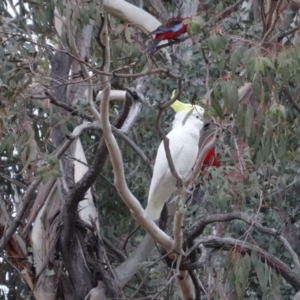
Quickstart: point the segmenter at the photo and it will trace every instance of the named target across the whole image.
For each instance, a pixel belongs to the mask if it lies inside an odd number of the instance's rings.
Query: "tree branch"
[[[27,189],[27,186],[20,182],[21,181],[16,180],[5,174],[0,172],[0,177],[1,177],[7,180],[13,184],[25,190]]]
[[[237,2],[226,9],[220,13],[216,16],[216,20],[217,22],[222,20],[231,14],[244,0],[238,0]]]
[[[109,106],[110,84],[107,75],[100,75],[100,80],[103,84],[103,91],[101,95],[101,100],[100,109],[102,114],[102,118],[101,122],[103,130],[103,134],[108,150],[113,168],[115,185],[120,196],[124,202],[130,209],[133,216],[138,222],[152,237],[156,241],[165,248],[167,252],[171,250],[172,244],[170,237],[161,230],[159,228],[152,220],[149,220],[144,217],[144,210],[139,202],[130,191],[126,183],[121,153],[115,138],[112,133],[112,129],[109,120]],[[109,46],[107,32],[102,38],[102,42],[105,47],[105,52],[106,63],[103,71],[108,72],[110,60]],[[97,94],[97,98],[99,99]]]
[[[37,176],[29,186],[26,191],[23,197],[22,198],[21,203],[18,210],[16,215],[12,222],[8,226],[4,231],[3,235],[0,241],[0,251],[1,253],[4,249],[7,243],[13,235],[18,227],[21,220],[32,199],[32,196],[43,179],[43,176]],[[55,151],[57,152],[52,154],[58,158],[61,158],[65,151],[66,151],[77,136],[73,135],[74,136],[71,135],[64,143],[60,148]]]
[[[263,45],[267,40],[269,36],[272,32],[274,29],[279,17],[279,9],[281,5],[282,1],[283,0],[278,0],[275,10],[272,15],[273,19],[273,21],[271,25],[268,29],[263,38],[260,44]],[[275,16],[274,14],[275,12]]]
[[[299,259],[297,255],[285,237],[284,237],[276,230],[272,228],[264,227],[254,219],[253,219],[248,215],[244,213],[240,212],[233,212],[226,214],[221,214],[209,215],[201,219],[196,226],[192,232],[188,234],[186,241],[187,241],[187,245],[191,245],[194,239],[201,234],[202,234],[206,226],[211,223],[220,222],[228,222],[234,220],[240,220],[252,226],[258,231],[264,234],[270,235],[274,237],[279,240],[290,254],[291,255],[298,273],[300,273],[300,264]]]
[[[175,213],[173,229],[174,238],[173,245],[173,250],[177,253],[175,254],[180,255],[182,252],[182,232],[184,217],[185,211],[186,213],[186,208],[184,203],[184,199],[182,198],[178,198],[180,199],[177,199],[178,204],[177,205],[178,207]]]
[[[128,132],[127,129],[121,131],[121,130],[112,125],[112,129],[114,134],[118,137],[126,142],[130,147],[142,160],[148,168],[150,173],[152,174],[152,166],[148,158],[147,157],[134,141],[129,138],[124,132]],[[93,122],[94,118],[86,114],[81,113],[77,110],[75,110],[70,106],[62,102],[57,100],[49,91],[46,91],[45,94],[50,100],[50,102],[58,106],[63,108],[71,113],[71,115],[75,115],[80,117],[88,121]],[[101,130],[100,124],[99,126],[93,125],[94,128],[100,128]],[[125,115],[125,121],[128,114],[129,113],[123,115]],[[115,100],[115,98],[111,97],[110,100]],[[119,120],[118,123],[120,122]]]
[[[268,264],[275,272],[279,274],[290,284],[298,291],[300,290],[300,279],[297,273],[293,272],[288,266],[275,256],[260,248],[256,246],[246,242],[232,238],[228,237],[224,238],[213,236],[207,236],[204,238],[200,239],[195,242],[200,243],[206,248],[222,249],[224,251],[238,251],[242,254],[248,253],[250,256],[253,249],[258,253],[258,257],[264,262]]]

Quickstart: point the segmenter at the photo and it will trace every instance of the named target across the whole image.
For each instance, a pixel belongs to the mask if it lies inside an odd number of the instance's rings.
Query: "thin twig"
[[[141,289],[144,284],[145,281],[148,276],[149,272],[150,271],[148,271],[143,278],[141,282],[136,290],[130,297],[128,300],[129,300],[133,299],[135,295],[139,292],[140,292]]]
[[[224,251],[237,251],[242,254],[248,253],[249,255],[254,250],[258,255],[259,259],[268,264],[275,272],[279,274],[290,284],[297,290],[300,290],[300,283],[299,272],[293,270],[281,260],[275,256],[255,245],[248,243],[229,237],[224,237],[222,238],[214,236],[207,236],[203,238],[196,241],[204,245],[206,248],[221,249]]]
[[[37,45],[43,48],[52,50],[53,51],[60,52],[70,56],[72,58],[82,65],[84,65],[89,68],[89,70],[93,71],[95,74],[109,76],[109,77],[128,78],[132,78],[132,79],[146,76],[151,75],[158,74],[162,73],[174,79],[181,79],[181,76],[177,74],[170,72],[170,70],[162,68],[156,68],[152,70],[142,72],[133,74],[130,74],[118,73],[116,69],[110,72],[101,71],[98,66],[98,68],[93,67],[92,65],[79,58],[78,56],[73,54],[68,51],[63,50],[59,49],[54,49],[54,47],[29,40],[32,44]],[[22,35],[16,34],[17,33],[12,33],[13,36],[20,36],[20,38],[25,39],[27,38]],[[89,75],[88,77],[85,77],[90,79]],[[0,31],[0,33],[4,33],[2,32]]]
[[[244,0],[238,0],[237,2],[226,9],[218,14],[216,17],[216,20],[217,22],[222,20],[231,14]]]
[[[13,184],[16,185],[21,188],[25,190],[27,189],[27,186],[20,182],[21,181],[16,180],[5,174],[0,172],[0,177],[1,177],[9,181]]]
[[[206,79],[205,84],[207,93],[209,90],[209,85],[210,71],[209,73],[210,69],[210,64],[208,59],[207,58],[203,47],[201,47],[202,52],[204,60],[205,60],[206,66]],[[209,103],[210,105],[210,100]]]
[[[153,266],[159,262],[167,257],[168,257],[175,252],[173,250],[171,253],[167,253],[162,256],[154,262],[149,265],[148,266],[148,267],[152,267]],[[173,260],[172,262],[174,262]]]
[[[194,239],[201,234],[206,226],[211,223],[220,222],[227,222],[233,220],[240,220],[252,226],[258,231],[264,234],[273,236],[281,242],[286,249],[290,254],[293,259],[296,269],[300,274],[300,265],[299,258],[295,252],[286,238],[281,235],[278,231],[273,228],[264,227],[257,221],[248,215],[244,213],[240,212],[234,212],[226,214],[220,214],[210,215],[202,219],[198,223],[192,232],[188,234],[187,239],[187,245],[191,244]]]
[[[179,80],[178,85],[178,92],[171,99],[160,106],[160,108],[156,122],[156,126],[159,133],[163,141],[164,145],[164,147],[169,168],[173,176],[177,181],[177,187],[180,187],[179,188],[183,186],[183,180],[178,174],[174,165],[169,146],[169,140],[164,132],[161,127],[160,120],[164,111],[171,105],[175,102],[177,98],[179,98],[182,93],[182,82],[183,81]]]
[[[219,13],[216,17],[214,22],[218,22],[222,20],[232,13],[244,0],[238,0],[236,3],[226,9],[222,12]],[[162,45],[157,46],[156,49],[157,50],[177,44],[181,43],[191,38],[188,34],[187,36],[175,40],[169,41],[169,42]],[[213,22],[209,21],[204,24],[201,29],[203,30],[204,29],[208,27],[213,25]]]
[[[246,170],[244,162],[240,151],[239,146],[237,142],[237,137],[233,137],[234,143],[234,145],[236,149],[237,153],[238,163],[241,175],[242,174],[244,174],[244,170]]]
[[[133,140],[129,138],[126,134],[112,125],[112,129],[114,134],[118,137],[126,142],[130,147],[142,160],[148,168],[150,173],[151,175],[152,173],[152,166],[149,160],[142,150],[137,146]],[[71,115],[75,115],[80,117],[88,121],[93,122],[94,118],[86,114],[78,112],[78,110],[75,110],[70,106],[62,102],[57,100],[49,91],[46,91],[45,94],[50,99],[51,103],[63,108],[71,113]]]
[[[300,108],[296,102],[294,100],[290,94],[287,88],[285,86],[284,88],[283,86],[282,91],[286,96],[287,99],[293,107],[298,113],[299,115],[300,113]]]

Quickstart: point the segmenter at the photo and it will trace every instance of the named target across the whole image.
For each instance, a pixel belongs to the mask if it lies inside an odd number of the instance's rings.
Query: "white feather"
[[[178,112],[175,116],[173,123],[172,131],[167,136],[169,140],[169,147],[174,165],[178,174],[182,179],[187,180],[190,175],[198,154],[198,146],[200,131],[203,125],[202,116],[204,111],[201,107],[196,106],[191,115],[187,117],[188,112]],[[160,143],[157,154],[152,177],[148,198],[148,204],[145,210],[145,217],[155,220],[159,218],[164,204],[177,189],[176,184],[176,180],[173,176],[169,168],[164,146],[163,142]]]

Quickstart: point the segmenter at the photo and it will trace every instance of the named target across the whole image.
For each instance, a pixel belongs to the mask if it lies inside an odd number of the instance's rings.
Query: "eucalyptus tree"
[[[0,248],[2,256],[1,283],[7,285],[9,299],[32,297],[36,299],[212,299],[290,299],[300,291],[299,233],[299,200],[299,83],[300,55],[298,32],[299,1],[278,0],[220,1],[148,1],[98,0],[84,1],[0,0],[0,34],[1,154]],[[215,146],[218,150],[223,166],[217,169],[209,168],[205,175],[193,172],[193,192],[178,196],[188,201],[184,210],[177,200],[164,209],[159,224],[143,217],[154,159],[160,139],[166,141],[165,132],[169,131],[173,116],[168,108],[175,99],[203,106],[207,120],[201,132],[198,157],[194,170],[200,169],[205,153]],[[161,43],[156,53],[149,55],[146,50],[153,31],[163,22],[178,15],[188,17],[188,34],[177,40]]]

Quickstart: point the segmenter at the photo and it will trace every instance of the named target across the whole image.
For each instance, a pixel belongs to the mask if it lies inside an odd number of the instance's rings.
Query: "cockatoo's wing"
[[[155,220],[159,218],[164,204],[176,190],[176,180],[173,176],[169,168],[165,152],[163,141],[159,147],[154,168],[149,192],[148,203],[145,212],[145,217]],[[179,130],[172,130],[167,136],[169,140],[169,147],[174,165],[179,176],[184,179],[190,172],[195,162],[198,151],[198,140],[199,136],[192,136],[182,128]]]

